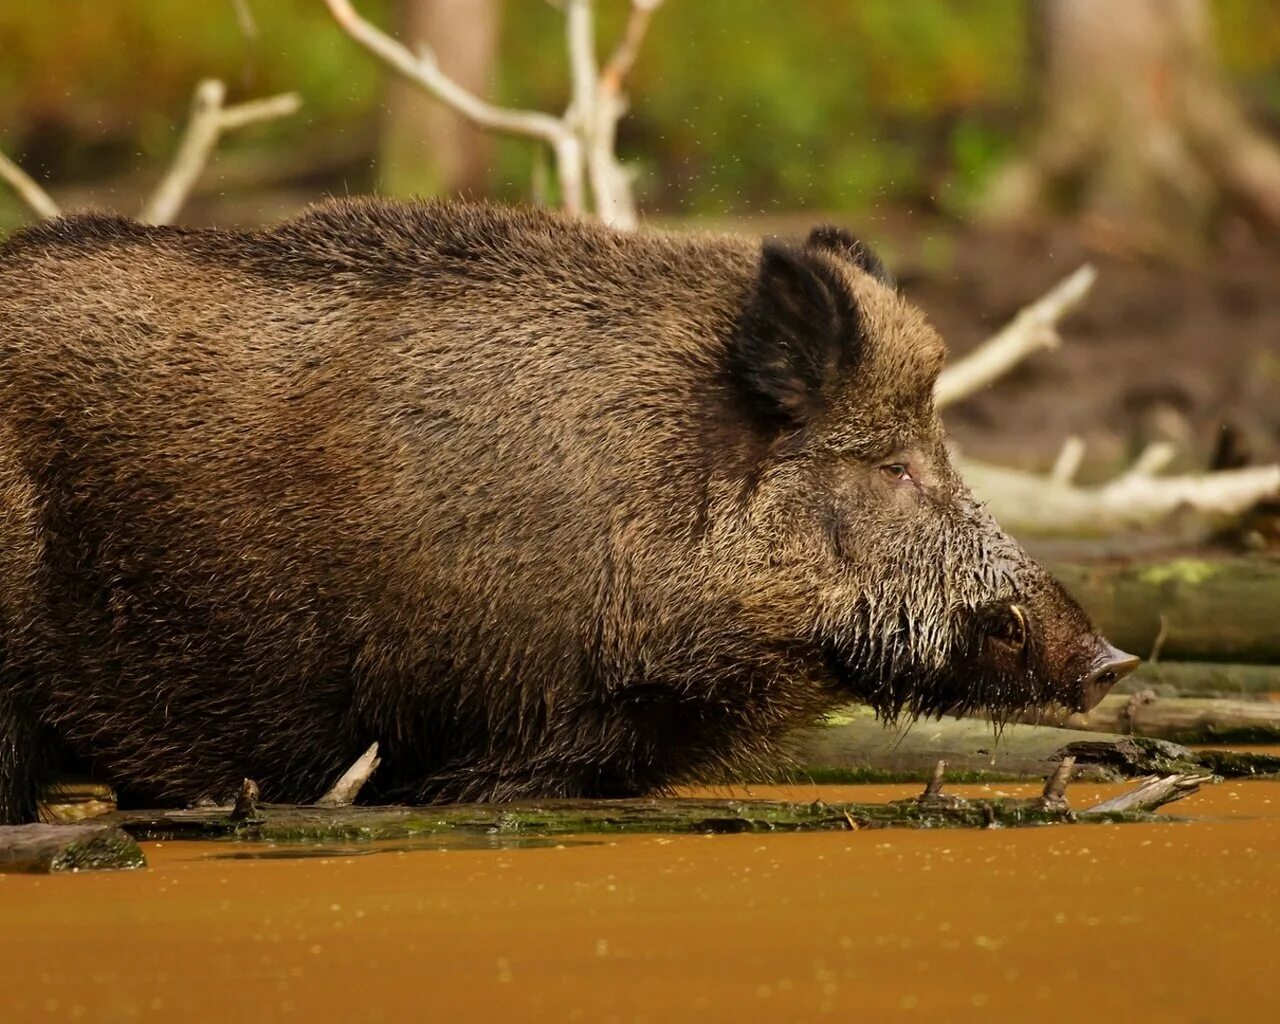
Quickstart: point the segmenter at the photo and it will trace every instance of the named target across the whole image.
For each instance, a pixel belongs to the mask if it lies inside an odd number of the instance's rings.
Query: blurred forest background
[[[635,195],[644,219],[789,234],[826,219],[849,226],[878,247],[957,352],[966,352],[1085,260],[1098,265],[1099,283],[1065,327],[1065,347],[1026,361],[991,386],[948,410],[948,422],[962,446],[1004,463],[1045,471],[1073,434],[1087,445],[1082,478],[1106,478],[1156,441],[1176,446],[1175,469],[1228,468],[1280,456],[1280,186],[1280,160],[1268,148],[1280,135],[1280,12],[1272,0],[1135,0],[1122,4],[1064,0],[669,0],[659,8],[626,86],[631,105],[619,124],[618,153],[635,171]],[[63,206],[135,211],[173,156],[199,79],[224,80],[229,103],[297,91],[300,112],[226,135],[179,218],[181,223],[244,227],[270,222],[328,194],[461,192],[519,202],[554,194],[544,147],[471,129],[353,43],[319,0],[101,0],[92,4],[53,2],[0,5],[0,150],[43,185]],[[406,42],[427,37],[454,78],[499,104],[561,113],[570,90],[562,11],[546,0],[361,0],[359,13]],[[1231,98],[1201,119],[1254,134],[1186,137],[1142,107],[1110,110],[1086,126],[1057,100],[1091,90],[1135,95],[1182,96],[1164,53],[1144,53],[1146,29],[1128,15],[1143,11],[1204,19],[1204,34],[1179,59]],[[598,35],[605,53],[629,17],[625,0],[600,0]],[[32,219],[13,193],[0,186],[0,233]],[[1136,138],[1165,165],[1133,171],[1135,161],[1110,159]]]

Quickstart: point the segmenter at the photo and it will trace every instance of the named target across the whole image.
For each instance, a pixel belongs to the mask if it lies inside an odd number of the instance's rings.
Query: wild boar
[[[841,230],[819,228],[801,245],[709,234],[620,233],[552,213],[477,204],[335,201],[264,232],[185,230],[90,214],[50,221],[13,235],[0,252],[0,820],[31,819],[40,787],[68,759],[112,781],[123,804],[165,805],[227,795],[248,775],[271,801],[311,801],[374,739],[383,747],[371,799],[439,801],[636,794],[769,761],[785,733],[840,701],[863,700],[888,717],[988,706],[998,715],[1052,701],[1086,707],[1135,662],[1100,639],[1077,604],[994,523],[951,468],[931,394],[945,346],[865,247]]]

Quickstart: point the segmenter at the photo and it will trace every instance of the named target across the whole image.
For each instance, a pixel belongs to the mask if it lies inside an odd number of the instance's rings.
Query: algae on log
[[[1046,805],[1045,799],[938,800],[913,799],[873,804],[794,803],[763,800],[644,799],[586,801],[554,800],[536,802],[405,807],[260,805],[256,820],[233,820],[224,808],[203,808],[180,811],[124,811],[111,814],[110,821],[140,840],[229,839],[277,842],[312,842],[400,840],[448,835],[489,835],[539,837],[636,834],[711,834],[757,832],[801,832],[891,828],[975,828],[1016,827],[1079,821],[1144,822],[1169,818],[1153,814],[1154,803],[1137,810],[1072,812],[1069,808]],[[1182,796],[1207,778],[1189,779]]]
[[[1280,743],[1280,703],[1257,700],[1251,701],[1197,698],[1162,698],[1150,693],[1110,695],[1088,713],[1071,712],[1065,709],[1043,709],[1020,716],[1019,721],[1068,729],[1155,738],[1186,744],[1225,743]]]
[[[41,873],[72,872],[92,870],[141,868],[145,866],[145,858],[136,841],[120,828],[104,823],[66,825],[36,824],[0,827],[0,872]]]
[[[1243,557],[1174,558],[1165,560],[1050,564],[1051,570],[1086,609],[1100,630],[1116,645],[1146,659],[1154,651],[1176,659],[1248,662],[1280,662],[1280,628],[1276,628],[1280,601],[1280,560],[1261,556]]]
[[[991,722],[979,719],[920,720],[900,728],[885,726],[868,707],[853,705],[827,717],[824,723],[795,734],[791,754],[799,769],[791,774],[810,781],[844,783],[914,781],[928,778],[937,761],[946,760],[952,781],[1000,781],[1044,778],[1065,755],[1076,757],[1078,778],[1101,782],[1148,775],[1211,770],[1222,775],[1199,753],[1166,741],[1117,735],[1095,735],[1085,742],[1080,731],[1009,723],[998,734]],[[1262,774],[1280,769],[1273,758],[1261,768],[1248,768],[1249,757],[1229,774]]]

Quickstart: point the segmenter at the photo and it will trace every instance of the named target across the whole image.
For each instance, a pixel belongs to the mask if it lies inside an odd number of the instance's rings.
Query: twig
[[[1085,445],[1082,439],[1077,436],[1073,435],[1066,439],[1049,474],[1049,482],[1059,486],[1067,486],[1073,481],[1083,460],[1085,452]]]
[[[924,790],[918,799],[923,803],[933,801],[940,797],[943,788],[946,766],[946,760],[939,760],[936,764],[932,774],[926,785]]]
[[[1145,447],[1125,472],[1120,479],[1148,479],[1153,477],[1169,465],[1176,457],[1178,449],[1171,442],[1152,442]]]
[[[163,224],[172,221],[183,205],[209,160],[222,133],[253,123],[284,117],[296,112],[300,105],[300,97],[291,93],[224,108],[226,86],[217,79],[208,79],[199,83],[194,93],[190,117],[182,141],[167,173],[140,211],[138,218],[142,223]]]
[[[316,801],[316,806],[337,807],[349,806],[354,802],[359,792],[380,764],[378,754],[379,746],[376,740],[353,764],[324,795]]]
[[[1058,346],[1061,340],[1056,328],[1058,321],[1081,302],[1097,277],[1096,269],[1086,263],[1039,299],[1025,308],[1002,330],[942,372],[935,387],[935,401],[939,409],[966,397],[992,382],[1035,351]]]
[[[10,185],[21,201],[40,218],[52,218],[60,215],[61,209],[48,193],[32,178],[17,165],[0,152],[0,178]]]
[[[400,74],[411,80],[474,124],[486,129],[538,139],[550,145],[556,156],[564,206],[569,212],[580,213],[585,209],[581,164],[582,156],[581,142],[563,119],[543,112],[504,108],[490,103],[466,89],[443,72],[433,51],[422,45],[416,55],[401,43],[360,16],[348,0],[325,0],[328,10],[337,23],[351,38]]]
[[[234,806],[229,816],[230,821],[244,821],[253,820],[258,817],[258,803],[260,796],[259,786],[253,779],[245,778],[238,793]]]
[[[665,0],[632,0],[630,15],[622,36],[600,75],[599,87],[602,92],[620,94],[623,82],[634,66],[654,12]]]
[[[1075,757],[1067,756],[1062,758],[1054,772],[1046,782],[1040,802],[1041,807],[1045,810],[1065,812],[1070,810],[1065,794],[1067,786],[1075,767]]]
[[[1201,785],[1216,780],[1212,775],[1173,774],[1164,776],[1151,776],[1141,780],[1137,787],[1085,810],[1080,814],[1087,815],[1154,810],[1166,804],[1183,798],[1197,792]]]

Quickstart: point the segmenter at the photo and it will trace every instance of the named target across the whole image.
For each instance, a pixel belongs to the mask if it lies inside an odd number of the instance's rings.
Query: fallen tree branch
[[[1071,712],[1065,709],[1046,709],[1018,717],[1021,722],[1061,728],[1163,739],[1182,744],[1224,743],[1229,744],[1280,743],[1280,704],[1270,701],[1191,698],[1161,698],[1148,691],[1146,695],[1139,693],[1110,695],[1088,713]]]
[[[499,804],[323,808],[312,806],[264,805],[257,820],[246,823],[229,822],[225,814],[206,808],[174,811],[123,811],[104,819],[141,841],[225,838],[279,842],[315,842],[422,839],[435,838],[456,843],[461,837],[491,837],[504,841],[578,835],[844,831],[872,828],[968,828],[1017,827],[1077,821],[1071,812],[1048,807],[1040,799],[942,799],[926,802],[915,798],[885,803],[840,803],[694,799],[554,800]],[[1117,822],[1155,821],[1147,810],[1093,811],[1078,820]]]
[[[1139,812],[1151,812],[1171,802],[1182,799],[1197,792],[1202,784],[1214,781],[1213,775],[1181,774],[1173,774],[1165,776],[1152,776],[1145,779],[1135,788],[1080,812],[1081,818],[1089,815]]]
[[[40,218],[50,218],[60,216],[61,208],[44,189],[19,166],[0,152],[0,180],[4,180],[13,190],[21,201]]]
[[[134,839],[117,827],[99,822],[69,825],[39,824],[0,827],[0,872],[37,873],[75,872],[89,870],[144,868],[146,863],[142,852]]]
[[[935,385],[935,402],[939,409],[962,399],[988,385],[1036,351],[1056,347],[1062,342],[1056,326],[1064,316],[1080,304],[1098,276],[1096,270],[1086,263],[1039,299],[1019,312],[1008,325],[977,348],[943,370]]]
[[[1152,476],[1152,470],[1167,453],[1162,449],[1149,449],[1146,459],[1106,484],[1090,487],[1074,486],[1061,469],[1047,476],[1003,467],[959,457],[956,461],[965,480],[1001,524],[1015,534],[1101,534],[1156,525],[1183,509],[1193,511],[1213,525],[1232,520],[1262,500],[1280,494],[1280,464],[1164,477]]]
[[[825,723],[796,733],[790,756],[796,767],[768,781],[843,783],[920,781],[936,777],[938,761],[943,760],[952,782],[1044,779],[1067,757],[1075,758],[1075,778],[1090,781],[1114,781],[1157,774],[1202,774],[1209,772],[1229,777],[1262,775],[1280,771],[1280,757],[1241,754],[1239,761],[1223,762],[1207,751],[1193,751],[1174,742],[1012,723],[997,733],[989,722],[977,718],[919,721],[903,727],[885,726],[869,708],[853,704],[828,717]]]
[[[375,741],[352,765],[323,796],[316,801],[316,806],[339,807],[352,805],[360,791],[381,763],[378,756],[379,744]]]
[[[138,218],[143,224],[167,224],[175,218],[211,157],[222,134],[248,125],[291,115],[299,109],[301,100],[297,94],[290,93],[225,107],[225,85],[214,78],[199,83],[194,93],[190,117],[181,143],[168,171],[140,211]]]

